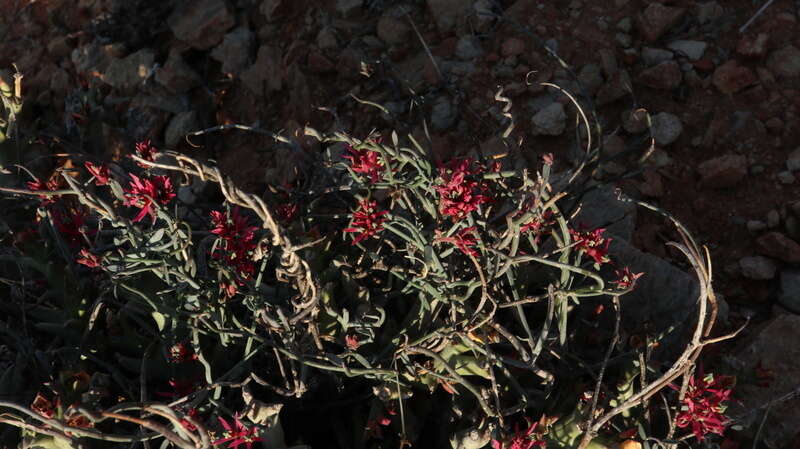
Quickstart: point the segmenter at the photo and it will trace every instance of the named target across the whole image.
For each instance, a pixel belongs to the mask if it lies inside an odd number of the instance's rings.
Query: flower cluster
[[[536,447],[546,447],[546,442],[539,439],[539,436],[534,432],[538,425],[538,422],[534,422],[524,431],[520,431],[518,422],[515,426],[515,435],[504,445],[500,440],[492,440],[491,444],[493,449],[530,449]]]
[[[141,178],[133,174],[130,174],[131,180],[129,187],[125,189],[126,205],[139,208],[139,212],[133,220],[135,222],[141,221],[145,215],[150,214],[154,223],[156,219],[156,215],[153,204],[166,205],[176,196],[173,185],[169,177],[165,176],[154,176],[150,178],[144,177]]]
[[[38,179],[34,181],[28,181],[26,184],[29,189],[35,191],[54,191],[58,190],[59,186],[59,178],[53,177],[45,182]],[[41,205],[46,206],[53,203],[56,196],[39,195],[39,199],[41,200]]]
[[[586,232],[581,232],[570,229],[570,233],[576,244],[576,248],[594,260],[595,263],[600,264],[609,262],[608,251],[612,238],[604,238],[602,235],[605,230],[604,228],[599,228],[592,231]]]
[[[475,210],[482,204],[490,202],[491,198],[485,194],[488,188],[485,182],[472,179],[483,173],[472,158],[464,158],[451,161],[440,168],[441,184],[434,187],[440,196],[440,213],[451,218],[455,221],[459,221]]]
[[[351,227],[344,229],[343,232],[352,233],[359,233],[352,241],[352,245],[355,245],[362,241],[375,235],[379,232],[383,230],[382,224],[387,220],[384,215],[388,214],[388,211],[377,211],[377,201],[363,200],[359,202],[359,208],[353,213],[352,218]]]
[[[384,166],[380,159],[380,154],[376,151],[365,149],[355,149],[348,145],[347,148],[349,154],[342,156],[351,162],[351,169],[356,173],[363,174],[368,178],[370,183],[375,183],[381,181]]]
[[[690,379],[687,391],[682,401],[682,408],[676,417],[675,424],[680,428],[690,427],[695,437],[699,440],[703,440],[705,436],[710,433],[722,435],[729,420],[724,414],[726,408],[722,403],[729,400],[732,390],[726,389],[721,378],[715,378],[712,373],[705,376],[701,374]],[[676,386],[671,387],[677,390]]]
[[[476,257],[480,254],[473,248],[477,243],[477,239],[475,238],[476,226],[460,229],[453,237],[446,237],[438,236],[435,241],[454,244],[464,255]]]
[[[211,232],[219,237],[224,243],[224,252],[214,252],[212,256],[224,262],[235,269],[241,280],[246,280],[255,274],[256,268],[251,252],[257,248],[257,244],[255,231],[259,228],[249,225],[248,218],[240,214],[240,209],[237,205],[232,212],[211,211],[211,220],[214,227]]]
[[[258,429],[253,428],[249,429],[240,421],[240,417],[237,413],[234,417],[234,421],[233,426],[224,419],[220,417],[218,417],[220,423],[225,428],[224,437],[211,443],[216,446],[221,444],[228,443],[228,448],[236,448],[241,445],[244,444],[247,449],[252,449],[252,443],[255,442],[263,441],[263,438],[257,436],[258,434]]]
[[[621,270],[615,270],[615,273],[618,278],[616,281],[611,281],[610,283],[614,284],[620,289],[625,290],[632,289],[635,287],[637,279],[644,275],[644,273],[632,273],[628,267],[625,267]]]
[[[140,158],[150,162],[154,162],[158,151],[156,147],[152,145],[152,141],[148,140],[136,142],[135,147],[137,153]],[[143,168],[148,168],[148,166],[144,164],[136,162],[137,164]]]
[[[97,165],[89,161],[85,161],[85,167],[86,169],[94,179],[95,185],[100,186],[107,185],[111,179],[108,165],[103,164]]]

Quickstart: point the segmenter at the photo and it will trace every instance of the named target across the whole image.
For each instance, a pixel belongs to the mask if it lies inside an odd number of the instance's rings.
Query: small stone
[[[673,59],[674,55],[671,51],[660,49],[648,47],[644,47],[641,52],[642,59],[646,66],[653,66]]]
[[[435,21],[440,32],[447,32],[453,30],[467,15],[473,7],[473,0],[426,0],[430,12]],[[360,5],[363,2],[360,0],[354,0]]]
[[[673,114],[665,112],[661,112],[652,117],[652,131],[653,137],[658,145],[663,147],[671,144],[675,142],[681,134],[683,130],[682,124],[679,118]]]
[[[758,175],[764,172],[766,168],[765,169],[765,165],[757,164],[750,167],[749,171],[751,175]]]
[[[602,70],[598,64],[585,64],[578,73],[578,81],[592,94],[596,93],[604,83],[602,75]]]
[[[702,58],[707,47],[707,43],[702,41],[684,40],[678,40],[670,43],[667,47],[681,55],[685,55],[690,61],[696,61]]]
[[[319,32],[317,36],[317,44],[318,48],[322,50],[326,50],[338,48],[338,41],[336,33],[332,27],[323,27]]]
[[[275,19],[277,15],[276,12],[283,4],[283,0],[263,0],[259,8],[260,13],[266,17],[267,21],[271,21]]]
[[[764,33],[761,33],[756,36],[750,35],[742,36],[737,45],[736,51],[741,55],[750,58],[761,58],[766,54],[768,39],[768,35]]]
[[[226,4],[223,0],[198,0],[194,1],[181,3],[169,17],[167,21],[174,35],[180,40],[198,49],[205,50],[217,45],[223,38],[227,30],[235,25],[235,18],[228,10]]]
[[[800,171],[800,147],[799,147],[789,154],[786,164],[788,171]]]
[[[625,110],[622,114],[623,127],[629,134],[638,134],[643,132],[648,129],[647,120],[647,112],[641,109],[636,111],[630,110]]]
[[[767,229],[767,224],[762,221],[758,220],[748,220],[746,224],[747,230],[753,233],[756,233]]]
[[[533,116],[531,132],[534,135],[539,135],[558,136],[564,132],[566,125],[566,114],[561,103],[555,102],[541,110]]]
[[[756,240],[756,247],[761,254],[789,263],[796,263],[800,262],[800,244],[791,239],[782,233],[774,231],[763,235]]]
[[[800,50],[793,46],[789,45],[771,53],[767,61],[767,67],[775,74],[786,78],[800,76]]]
[[[652,3],[638,16],[638,23],[640,31],[647,41],[652,42],[657,40],[667,31],[681,20],[685,12],[685,8],[672,7],[666,6],[660,3]]]
[[[777,117],[773,117],[764,122],[767,129],[774,133],[781,131],[784,127],[784,121]],[[798,157],[800,160],[800,153],[798,153]]]
[[[390,45],[398,45],[407,42],[411,31],[411,29],[407,22],[395,17],[387,16],[383,16],[378,20],[377,27],[377,34],[380,39]]]
[[[281,55],[280,50],[276,47],[268,45],[263,45],[259,48],[255,64],[242,72],[240,77],[243,83],[250,91],[258,96],[267,93],[280,90],[282,86],[281,59]]]
[[[757,82],[757,77],[749,68],[738,65],[735,60],[730,60],[716,69],[712,78],[713,83],[722,94],[730,94],[735,93]]]
[[[310,72],[317,73],[329,73],[335,71],[336,67],[332,61],[319,51],[312,51],[308,53],[307,61],[307,65]]]
[[[337,0],[336,5],[336,9],[339,14],[343,17],[347,18],[355,15],[360,12],[363,4],[362,0]]]
[[[782,171],[777,174],[778,181],[782,184],[789,185],[794,183],[796,179],[796,178],[792,172],[788,171]]]
[[[780,289],[778,297],[778,300],[782,305],[795,313],[800,313],[800,270],[783,270],[780,275]]]
[[[623,17],[616,25],[617,29],[625,33],[629,33],[631,31],[632,27],[632,19],[629,17]]]
[[[122,59],[114,59],[102,77],[103,81],[115,88],[125,90],[130,89],[142,83],[149,74],[155,59],[155,54],[153,50],[147,49],[143,49]]]
[[[699,24],[705,24],[715,20],[719,18],[724,14],[724,10],[722,6],[714,0],[709,2],[702,3],[697,6],[697,17]]]
[[[780,225],[780,214],[777,210],[773,209],[767,213],[767,226],[770,228],[774,228]]]
[[[514,37],[510,37],[505,40],[502,45],[501,52],[504,57],[515,56],[521,54],[525,51],[525,45],[524,41],[518,38]]]
[[[48,52],[54,59],[59,60],[67,57],[71,52],[74,46],[71,43],[71,39],[67,36],[63,35],[54,37],[47,45]]]
[[[698,166],[698,170],[701,176],[703,186],[716,189],[733,187],[745,178],[747,174],[747,160],[745,156],[737,155],[726,155],[705,161]]]
[[[172,118],[167,127],[165,133],[165,142],[168,147],[173,147],[180,143],[185,136],[191,132],[198,130],[199,126],[196,111],[188,111],[178,114]]]
[[[774,278],[777,270],[777,265],[773,260],[763,256],[754,256],[741,258],[739,262],[741,270],[741,274],[748,279],[759,280],[768,280]]]
[[[441,95],[434,100],[431,115],[431,124],[433,129],[439,131],[443,131],[452,127],[458,118],[456,109],[449,97],[445,95]]]
[[[601,87],[596,96],[597,106],[602,106],[613,103],[629,94],[631,85],[630,78],[625,70],[619,70],[610,77],[607,82]]]
[[[201,80],[198,74],[190,67],[185,63],[179,52],[173,49],[170,53],[167,60],[164,65],[156,70],[155,75],[156,81],[170,91],[174,93],[183,93],[200,84]]]
[[[682,73],[678,64],[674,61],[667,61],[643,70],[638,76],[637,81],[644,85],[655,89],[666,90],[671,90],[679,86],[682,80]]]
[[[455,53],[457,57],[463,60],[472,60],[476,58],[481,57],[484,53],[479,40],[476,36],[470,35],[464,35],[458,41]]]
[[[621,47],[625,48],[629,48],[631,47],[633,43],[633,39],[631,35],[626,33],[616,33],[615,38],[617,42]]]
[[[240,27],[225,35],[223,41],[211,51],[210,56],[214,59],[222,63],[222,72],[238,75],[244,70],[249,62],[255,39],[254,34],[246,27]]]

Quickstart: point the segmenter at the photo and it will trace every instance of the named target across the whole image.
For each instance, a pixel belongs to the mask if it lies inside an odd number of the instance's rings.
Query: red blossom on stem
[[[211,443],[216,446],[221,444],[228,443],[228,448],[236,448],[244,443],[247,449],[252,449],[252,443],[254,442],[263,441],[263,438],[256,436],[259,430],[255,428],[249,429],[241,423],[239,413],[234,416],[234,424],[232,427],[226,420],[221,417],[217,417],[223,427],[225,428],[224,437]]]
[[[441,237],[441,235],[436,237],[435,241],[450,243],[456,246],[463,254],[470,256],[476,257],[480,254],[473,247],[478,243],[475,236],[476,228],[475,226],[460,229],[453,237]]]
[[[377,419],[372,420],[368,420],[365,428],[365,432],[369,437],[374,438],[381,439],[383,438],[381,426],[387,426],[391,424],[391,418],[385,417],[381,415],[377,417]]]
[[[546,447],[546,442],[538,439],[539,438],[534,432],[539,422],[534,422],[524,431],[520,431],[519,424],[515,424],[515,434],[505,446],[501,441],[496,440],[492,440],[491,444],[493,449],[530,449],[534,447]]]
[[[84,165],[87,170],[94,178],[94,183],[98,186],[102,186],[108,184],[110,180],[110,176],[109,167],[105,164],[96,165],[89,161],[86,161]]]
[[[360,347],[360,343],[358,337],[354,335],[346,335],[345,338],[345,342],[348,349],[355,350],[359,348]]]
[[[76,259],[76,263],[84,265],[90,268],[95,268],[100,266],[102,261],[102,257],[92,254],[89,250],[85,249],[81,249],[79,256],[81,256]]]
[[[158,152],[157,148],[153,146],[150,140],[148,140],[137,142],[135,146],[136,151],[139,157],[147,161],[151,162],[155,162],[155,157]],[[148,165],[137,162],[138,165],[144,168],[148,168]]]
[[[64,240],[73,248],[79,246],[85,240],[84,235],[93,235],[97,231],[88,231],[85,229],[86,215],[84,211],[80,209],[71,209],[66,212],[59,209],[52,209],[51,215],[54,226]]]
[[[722,379],[710,374],[704,376],[702,372],[697,376],[690,378],[687,390],[682,402],[681,410],[675,418],[675,424],[680,428],[690,427],[695,437],[702,441],[707,434],[712,433],[722,435],[729,420],[724,414],[726,408],[722,403],[729,400],[733,389],[726,389]],[[671,385],[672,389],[679,390],[677,386]]]
[[[384,166],[380,159],[380,154],[376,151],[365,149],[355,149],[348,145],[347,148],[349,154],[343,156],[344,159],[348,159],[354,172],[365,175],[369,180],[370,183],[375,183],[380,181],[382,177]]]
[[[211,211],[211,217],[214,228],[211,232],[226,240],[242,240],[250,242],[254,239],[255,232],[258,228],[255,226],[250,226],[248,222],[248,218],[240,214],[240,209],[237,205],[231,213],[216,211]]]
[[[168,361],[172,363],[183,363],[188,361],[197,360],[198,358],[196,354],[194,354],[193,349],[188,346],[185,342],[179,342],[174,345],[170,348],[170,352]]]
[[[26,184],[29,189],[35,191],[54,191],[58,190],[59,184],[58,178],[54,177],[49,180],[45,182],[38,179],[34,181],[28,181]],[[45,206],[54,203],[54,199],[58,196],[52,196],[40,195],[38,196],[41,201],[42,206]]]
[[[576,244],[576,248],[594,260],[597,264],[601,264],[609,262],[608,253],[608,249],[612,238],[603,238],[602,233],[606,230],[603,228],[599,228],[589,232],[580,232],[573,230],[569,231]]]
[[[610,283],[617,285],[618,288],[623,290],[632,289],[635,287],[637,279],[644,275],[644,272],[640,273],[632,273],[629,268],[630,267],[626,267],[621,270],[615,270],[615,273],[618,278],[616,281],[611,281]]]
[[[470,157],[451,161],[440,168],[440,173],[443,183],[433,188],[440,194],[440,214],[451,217],[455,221],[459,221],[478,208],[481,204],[490,202],[491,198],[485,195],[487,188],[486,183],[467,178],[482,174],[482,169],[474,167],[476,161]]]
[[[255,263],[250,254],[257,246],[257,242],[255,238],[255,231],[259,228],[249,225],[248,218],[239,214],[240,210],[238,206],[230,212],[211,211],[211,218],[214,228],[211,232],[219,236],[225,244],[225,252],[215,252],[212,256],[223,261],[235,269],[238,275],[243,279],[247,279],[255,273],[256,269]],[[231,293],[231,286],[226,286],[224,291],[229,298],[235,294],[235,286]]]
[[[362,241],[375,235],[379,232],[383,230],[382,224],[387,220],[384,215],[388,214],[388,211],[377,211],[377,201],[363,200],[359,202],[359,206],[352,216],[351,227],[345,228],[342,232],[351,233],[360,233],[353,240],[352,245],[355,245]]]
[[[191,432],[193,432],[197,429],[196,426],[191,423],[188,419],[185,418],[180,420],[180,424],[186,429]],[[190,408],[186,413],[187,417],[192,419],[196,421],[199,417],[199,413],[196,408]]]
[[[141,178],[131,173],[131,182],[128,188],[125,189],[126,205],[141,209],[132,222],[141,221],[143,217],[149,213],[152,217],[154,223],[156,219],[156,214],[153,208],[154,203],[162,205],[168,204],[176,195],[173,185],[169,177],[165,176],[155,176],[151,178]]]

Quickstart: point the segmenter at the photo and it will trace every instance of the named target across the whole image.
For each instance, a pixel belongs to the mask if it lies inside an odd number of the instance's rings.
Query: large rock
[[[115,88],[125,90],[133,88],[142,82],[149,74],[153,66],[155,59],[155,53],[149,49],[143,49],[124,58],[112,60],[108,68],[102,77],[103,81]]]
[[[768,280],[774,278],[777,270],[777,264],[772,259],[761,256],[752,256],[740,259],[739,264],[743,276],[750,279],[759,280]]]
[[[795,313],[800,314],[800,270],[783,270],[780,275],[780,289],[778,297],[778,301],[785,307]]]
[[[235,18],[228,9],[224,0],[199,0],[188,2],[181,2],[179,7],[170,15],[167,21],[174,35],[180,40],[198,49],[204,50],[212,48],[222,40],[227,30],[235,25]]]
[[[699,164],[698,170],[702,178],[702,182],[703,186],[713,188],[728,188],[736,185],[747,176],[747,160],[745,156],[737,155],[727,155],[711,159]]]
[[[407,42],[410,36],[411,29],[406,19],[404,18],[388,16],[383,16],[378,20],[377,27],[377,35],[382,41],[390,45],[398,45]]]
[[[278,47],[265,44],[259,48],[256,61],[251,67],[242,72],[241,77],[242,82],[250,91],[259,96],[272,92],[280,90],[282,86],[282,72],[281,53]]]
[[[767,61],[767,66],[777,75],[784,77],[795,77],[800,76],[800,50],[793,46],[789,45],[771,53]]]
[[[239,27],[227,34],[219,45],[214,48],[210,54],[212,58],[222,63],[222,72],[239,75],[248,64],[255,40],[254,33],[246,27]]]
[[[555,102],[544,108],[533,116],[531,132],[534,135],[540,135],[557,136],[563,133],[565,129],[567,116],[561,103]]]
[[[797,396],[791,394],[797,391],[800,374],[800,345],[795,343],[800,341],[800,316],[788,315],[778,315],[765,325],[743,349],[727,360],[737,376],[737,383],[734,392],[736,400],[729,403],[730,407],[727,414],[743,426],[751,438],[758,431],[760,424],[764,426],[759,433],[764,447],[786,448],[797,447],[792,443],[800,428],[800,408]],[[771,373],[767,378],[757,375],[764,372]],[[768,419],[763,420],[766,410],[770,411]]]
[[[640,31],[647,41],[652,42],[657,40],[668,30],[677,24],[682,18],[686,10],[683,8],[666,6],[660,3],[652,3],[638,16],[638,23]]]
[[[426,0],[427,4],[440,32],[447,32],[453,30],[471,11],[473,7],[473,0]]]
[[[644,47],[641,51],[641,56],[646,66],[653,66],[673,59],[674,55],[672,51],[656,48],[648,47]]]
[[[598,228],[605,228],[606,232],[624,240],[630,241],[634,231],[637,212],[637,205],[619,194],[613,186],[607,185],[602,185],[584,194],[580,200],[581,208],[574,221],[576,223],[580,223],[591,229]]]
[[[188,111],[179,114],[172,118],[165,131],[165,142],[168,147],[173,147],[180,143],[186,134],[198,130],[199,127],[197,115],[195,111]]]

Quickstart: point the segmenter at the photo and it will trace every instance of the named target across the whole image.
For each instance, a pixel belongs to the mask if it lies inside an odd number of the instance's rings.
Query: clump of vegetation
[[[677,359],[661,364],[649,357],[663,336],[651,336],[640,346],[621,340],[621,307],[641,276],[658,276],[617,265],[603,229],[581,229],[561,207],[571,196],[568,177],[552,173],[553,155],[547,155],[533,172],[508,169],[500,160],[461,158],[437,164],[414,137],[389,132],[360,137],[305,128],[327,148],[313,162],[302,184],[275,186],[264,196],[242,191],[214,165],[140,141],[126,158],[109,164],[84,159],[46,179],[31,178],[22,185],[1,188],[17,202],[35,203],[35,214],[21,208],[8,217],[0,261],[3,295],[1,337],[17,351],[0,378],[0,422],[21,429],[24,447],[130,447],[135,444],[182,447],[323,447],[586,448],[615,447],[622,442],[657,448],[723,431],[728,422],[723,409],[732,387],[725,378],[695,373],[694,365],[704,345],[720,340],[709,337],[715,314],[708,255],[676,221],[683,242],[671,244],[687,256],[701,284],[694,333]],[[184,198],[180,186],[208,184],[203,202]],[[292,140],[275,135],[281,145],[296,145]],[[7,442],[20,435],[6,430]]]

